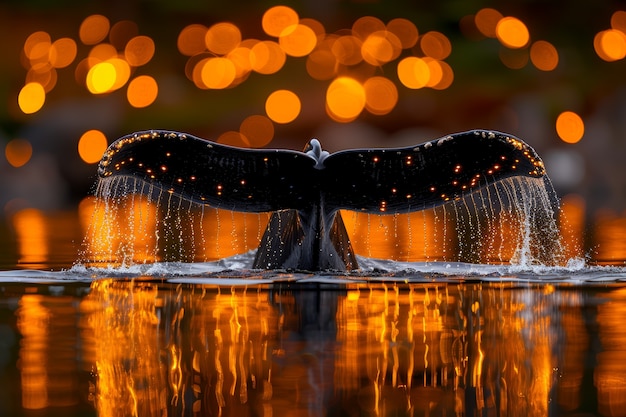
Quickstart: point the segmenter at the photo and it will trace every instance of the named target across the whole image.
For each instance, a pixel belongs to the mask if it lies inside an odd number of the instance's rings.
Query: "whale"
[[[134,181],[117,181],[121,189],[107,191],[112,194],[166,192],[196,204],[242,212],[271,213],[251,267],[255,269],[284,269],[314,271],[350,271],[360,268],[339,210],[388,215],[413,212],[444,205],[504,179],[517,176],[539,178],[546,176],[544,164],[532,147],[514,135],[488,130],[474,130],[452,134],[409,147],[352,149],[329,153],[323,149],[318,139],[311,139],[303,150],[240,148],[217,143],[185,133],[163,130],[149,130],[126,135],[113,142],[104,153],[98,165],[99,181],[127,178]]]

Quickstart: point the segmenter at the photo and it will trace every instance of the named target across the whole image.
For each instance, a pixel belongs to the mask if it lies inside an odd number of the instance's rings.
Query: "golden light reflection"
[[[620,60],[626,57],[626,34],[619,30],[611,29],[598,32],[594,38],[594,48],[599,57],[604,60],[610,62]]]
[[[19,211],[13,214],[11,221],[16,234],[16,238],[18,245],[18,264],[25,268],[41,269],[46,267],[50,250],[48,241],[49,237],[44,214],[40,210],[28,208]]]
[[[355,119],[365,107],[366,99],[365,91],[362,85],[355,79],[348,77],[338,77],[329,84],[326,93],[327,110],[330,116],[341,121]]]
[[[623,260],[626,259],[626,217],[617,215],[616,213],[606,212],[598,212],[594,224],[594,242],[596,243],[594,259],[600,264],[605,263],[611,264],[617,262],[623,265]]]
[[[569,259],[577,258],[583,255],[584,244],[583,240],[586,224],[585,225],[586,207],[585,201],[580,195],[574,194],[570,194],[563,197],[561,201],[560,217],[562,241],[564,246],[564,254]]]

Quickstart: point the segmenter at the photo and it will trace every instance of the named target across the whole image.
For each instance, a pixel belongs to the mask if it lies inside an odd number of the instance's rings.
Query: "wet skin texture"
[[[114,177],[129,177],[144,185],[130,192],[168,192],[199,204],[243,212],[273,212],[258,249],[253,268],[266,269],[289,268],[305,270],[350,270],[359,268],[339,211],[343,209],[376,214],[408,213],[438,206],[460,198],[483,187],[506,178],[516,176],[541,177],[545,174],[544,164],[532,148],[519,139],[503,133],[480,130],[458,133],[414,146],[403,148],[345,150],[331,154],[322,150],[318,140],[312,139],[303,152],[271,149],[243,149],[215,143],[183,133],[156,130],[135,133],[121,138],[110,145],[99,164],[98,173],[102,181]]]

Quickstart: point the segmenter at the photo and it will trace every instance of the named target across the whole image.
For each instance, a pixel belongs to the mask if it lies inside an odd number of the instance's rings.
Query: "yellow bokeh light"
[[[268,117],[260,115],[253,115],[246,118],[240,125],[240,133],[247,138],[251,147],[262,147],[270,143],[274,136],[274,126],[272,122]]]
[[[109,62],[102,62],[93,66],[89,71],[87,75],[87,89],[93,94],[102,94],[111,90],[116,82],[116,70],[114,65]]]
[[[424,54],[437,60],[442,60],[448,57],[451,52],[451,43],[445,35],[439,32],[431,31],[424,34],[420,39],[420,47]]]
[[[287,6],[281,5],[269,8],[263,15],[262,20],[262,27],[266,34],[278,38],[285,28],[297,24],[299,21],[299,17],[296,11]]]
[[[109,19],[102,15],[94,14],[84,19],[79,28],[79,37],[82,43],[86,45],[93,45],[98,43],[105,39],[108,34],[110,27]]]
[[[501,13],[494,9],[490,8],[484,8],[479,10],[474,17],[474,22],[477,28],[484,36],[492,38],[496,38],[496,27],[498,23],[503,17]]]
[[[201,68],[201,78],[203,83],[207,88],[214,89],[223,89],[229,87],[236,77],[236,68],[232,61],[227,58],[221,57],[205,59]]]
[[[158,85],[155,79],[148,75],[142,75],[133,79],[129,84],[127,90],[127,99],[130,105],[136,108],[143,108],[152,104],[156,99],[158,95]]]
[[[186,56],[193,56],[205,51],[206,46],[205,37],[208,30],[206,26],[199,24],[191,24],[182,29],[177,39],[177,46],[180,53]]]
[[[594,48],[599,57],[604,60],[610,62],[622,59],[626,56],[626,36],[622,31],[614,29],[610,29],[599,32],[594,38]]]
[[[18,95],[18,104],[22,112],[26,114],[31,114],[40,110],[44,106],[46,95],[44,87],[40,84],[35,82],[29,82],[21,89]]]
[[[504,46],[515,49],[525,47],[528,43],[530,39],[530,34],[525,24],[520,20],[514,17],[504,17],[497,22],[496,29],[496,35],[498,39]]]
[[[543,71],[552,71],[557,67],[559,60],[559,56],[555,47],[549,42],[540,40],[533,43],[530,49],[530,57],[531,61],[535,67]]]
[[[276,90],[269,95],[265,104],[266,115],[274,122],[283,124],[291,122],[297,118],[301,110],[301,102],[298,96],[290,90]]]
[[[10,165],[17,168],[22,166],[26,164],[31,158],[32,154],[32,146],[29,141],[22,139],[13,139],[6,144],[5,149],[5,156],[7,160]]]
[[[151,60],[155,52],[155,43],[149,36],[136,36],[129,40],[124,49],[124,57],[130,66],[136,67],[144,65]]]
[[[252,69],[257,72],[263,74],[273,74],[280,70],[286,62],[286,55],[285,53],[278,43],[271,41],[261,41],[252,46],[250,56],[250,61]]]
[[[584,123],[581,117],[573,111],[564,111],[557,117],[556,124],[556,130],[559,137],[562,140],[567,143],[576,143],[580,141],[584,134]]]
[[[306,56],[314,49],[317,43],[317,36],[311,28],[305,25],[299,24],[289,26],[282,31],[279,37],[279,45],[287,55],[298,57]]]
[[[70,38],[60,38],[52,43],[49,53],[49,63],[55,68],[64,68],[70,65],[76,57],[77,53],[77,46],[75,41]]]
[[[210,27],[207,31],[205,37],[205,43],[208,50],[219,55],[226,55],[240,44],[242,40],[241,32],[237,26],[228,22],[221,22]]]
[[[390,113],[398,102],[398,91],[394,83],[387,78],[380,76],[376,76],[368,79],[363,85],[366,96],[365,108],[371,113],[377,115],[384,115]]]
[[[106,137],[100,130],[89,130],[80,137],[78,144],[78,151],[79,155],[83,161],[89,164],[93,164],[99,162],[108,145]]]
[[[405,58],[398,63],[397,70],[398,77],[402,84],[411,89],[418,89],[426,86],[430,78],[430,71],[428,63],[423,59],[414,56]]]
[[[361,113],[365,106],[366,102],[366,94],[363,85],[353,78],[347,77],[339,77],[332,81],[327,90],[326,95],[326,106],[330,116],[339,121],[349,121],[355,119]]]
[[[402,18],[396,18],[388,22],[386,26],[387,30],[395,35],[400,40],[402,49],[412,48],[417,42],[419,35],[417,27],[410,20]]]

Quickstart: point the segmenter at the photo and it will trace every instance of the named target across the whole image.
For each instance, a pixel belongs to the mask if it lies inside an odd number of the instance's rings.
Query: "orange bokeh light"
[[[365,106],[366,102],[366,95],[364,87],[356,80],[352,78],[343,76],[345,77],[339,77],[332,81],[327,89],[326,96],[326,101],[327,111],[330,116],[337,121],[346,122],[353,120],[361,113]]]
[[[236,67],[230,59],[222,57],[217,57],[213,58],[209,58],[202,61],[201,71],[200,73],[202,82],[207,88],[214,89],[223,89],[229,87],[236,77]]]
[[[395,35],[400,40],[402,49],[412,48],[417,42],[419,35],[418,29],[410,20],[402,18],[396,18],[388,22],[386,26],[387,30]]]
[[[271,120],[277,123],[286,124],[284,123],[289,123],[296,119],[300,113],[301,107],[301,103],[299,97],[291,91],[287,90],[277,90],[270,94],[267,99],[265,105],[266,113]]]
[[[317,41],[317,35],[310,27],[300,24],[296,24],[286,27],[281,33],[279,39],[279,44],[286,54],[295,57],[302,57],[307,55],[315,48]]]
[[[287,6],[281,5],[269,8],[264,14],[262,18],[262,27],[266,34],[278,38],[287,27],[298,24],[299,20],[299,17],[296,11]]]
[[[378,66],[391,61],[397,58],[401,51],[401,43],[397,36],[392,33],[385,30],[381,30],[369,34],[363,41],[361,48],[361,54],[364,60],[371,65]]]
[[[514,17],[508,16],[510,17],[504,17],[497,22],[496,29],[496,35],[498,39],[504,46],[515,49],[525,47],[528,43],[530,39],[530,34],[525,24],[520,20]]]
[[[365,40],[369,35],[375,33],[373,32],[385,31],[386,27],[384,23],[379,19],[375,17],[371,16],[363,16],[358,19],[353,23],[352,30],[353,34],[360,38],[360,39]]]
[[[6,159],[10,165],[17,168],[22,166],[26,164],[31,158],[32,154],[32,146],[29,141],[22,139],[13,139],[6,144],[5,149],[5,155]]]
[[[79,37],[82,43],[86,45],[93,45],[98,43],[105,39],[109,32],[110,27],[110,23],[108,18],[102,15],[94,14],[84,19],[79,28]]]
[[[430,57],[438,60],[442,60],[448,57],[451,52],[451,43],[445,35],[439,32],[431,31],[424,34],[420,39],[420,47],[424,54]]]
[[[45,102],[46,94],[44,87],[40,84],[35,82],[29,82],[21,89],[18,95],[18,104],[22,112],[26,114],[31,114],[40,110],[43,106]]]
[[[484,36],[492,38],[496,38],[496,27],[498,23],[503,17],[501,13],[494,9],[490,8],[484,8],[479,10],[474,17],[474,22],[477,28]]]
[[[413,89],[418,89],[426,86],[430,78],[430,71],[428,63],[424,59],[412,56],[402,59],[398,64],[397,71],[400,82],[407,87]]]
[[[177,46],[180,53],[186,56],[193,56],[205,51],[206,46],[205,37],[208,30],[206,26],[199,24],[192,24],[185,27],[179,34],[177,41]]]
[[[107,140],[105,134],[98,130],[89,130],[82,135],[78,143],[78,151],[79,155],[83,161],[89,164],[93,164],[99,162],[107,147]]]
[[[371,113],[377,115],[385,115],[392,111],[398,101],[398,92],[397,88],[393,82],[387,78],[380,76],[376,76],[368,79],[363,85],[366,97],[365,108]]]
[[[552,71],[557,67],[559,60],[559,56],[555,47],[549,42],[540,40],[533,43],[530,49],[530,57],[531,61],[535,67],[543,71]]]
[[[580,141],[584,134],[584,123],[581,117],[577,114],[571,111],[563,111],[558,117],[556,121],[556,130],[559,137],[566,143],[576,143]]]
[[[127,90],[127,99],[130,105],[136,108],[143,108],[152,104],[156,99],[158,95],[158,85],[155,79],[148,75],[142,75],[133,79],[129,84]]]
[[[124,56],[129,65],[135,67],[144,65],[151,60],[155,52],[155,45],[153,40],[147,36],[136,36],[129,40],[124,49]]]
[[[246,137],[251,147],[262,147],[270,143],[274,136],[274,126],[272,122],[268,117],[260,115],[253,115],[246,118],[240,125],[240,133]]]
[[[263,74],[273,74],[280,70],[286,62],[286,55],[285,53],[278,43],[271,41],[261,41],[252,46],[250,56],[250,61],[252,69],[257,72]]]
[[[52,43],[49,53],[49,61],[53,68],[64,68],[70,65],[76,57],[77,53],[77,46],[75,41],[70,38],[60,38]]]
[[[622,31],[614,29],[609,29],[599,32],[594,38],[594,48],[599,57],[604,60],[610,62],[622,59],[626,56],[626,36]]]
[[[226,55],[240,44],[242,40],[241,32],[237,26],[228,22],[221,22],[210,27],[207,31],[205,37],[205,43],[208,50],[219,55]]]

